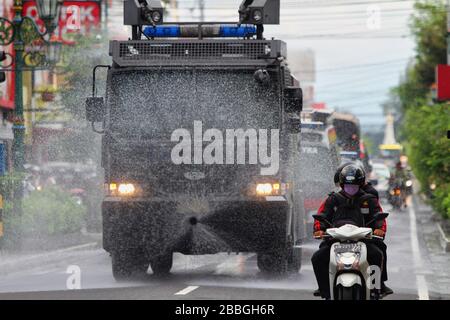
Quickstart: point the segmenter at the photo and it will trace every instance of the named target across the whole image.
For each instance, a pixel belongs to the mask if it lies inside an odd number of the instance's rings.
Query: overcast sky
[[[287,41],[289,48],[294,51],[300,48],[310,48],[316,53],[316,102],[326,102],[328,106],[352,112],[359,116],[363,125],[382,124],[384,120],[382,113],[381,103],[385,100],[390,88],[398,83],[399,77],[403,72],[409,59],[414,56],[414,44],[409,32],[408,25],[414,2],[410,0],[282,0],[281,25],[266,27],[265,36],[279,38]],[[214,20],[237,21],[237,8],[242,0],[205,0],[205,20]],[[180,20],[196,20],[199,16],[198,6],[199,0],[178,0]],[[121,16],[121,4],[113,10]]]

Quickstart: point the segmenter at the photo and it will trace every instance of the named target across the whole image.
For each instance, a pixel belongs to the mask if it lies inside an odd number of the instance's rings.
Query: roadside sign
[[[450,99],[450,66],[442,64],[437,66],[436,71],[436,100],[439,101],[449,101]]]
[[[83,0],[75,0],[71,1],[64,1],[64,2],[61,8],[61,12],[58,26],[54,33],[58,40],[62,41],[64,43],[73,43],[68,36],[71,34],[78,33],[84,35],[88,34],[93,30],[100,27],[101,19],[101,0],[81,1]],[[36,4],[37,3],[33,0],[31,1],[24,1],[23,8],[23,14],[34,19],[36,23],[41,29],[41,32],[45,30],[43,21],[39,19]]]

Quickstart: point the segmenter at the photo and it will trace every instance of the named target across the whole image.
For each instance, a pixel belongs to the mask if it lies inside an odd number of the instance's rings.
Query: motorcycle
[[[405,206],[406,201],[404,192],[402,186],[398,184],[393,184],[389,191],[388,202],[392,205],[394,209],[399,210],[401,209],[404,204]]]
[[[332,300],[378,300],[382,298],[380,294],[381,274],[381,270],[377,270],[372,266],[370,266],[367,260],[367,248],[364,240],[369,239],[384,239],[373,235],[372,228],[360,227],[350,224],[346,224],[340,227],[335,227],[321,215],[314,215],[313,218],[330,227],[326,231],[325,236],[319,239],[329,239],[336,242],[332,244],[330,252],[329,277]],[[379,213],[370,221],[366,225],[370,225],[376,221],[384,220],[389,214],[387,213]]]

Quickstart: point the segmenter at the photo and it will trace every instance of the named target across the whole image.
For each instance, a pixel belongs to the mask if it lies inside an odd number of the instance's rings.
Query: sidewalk
[[[438,217],[431,207],[424,203],[420,196],[414,197],[417,217],[417,224],[420,226],[419,231],[420,241],[423,241],[426,256],[424,260],[429,264],[427,267],[432,270],[432,274],[426,277],[430,287],[430,291],[437,293],[444,299],[450,299],[450,252],[445,252],[441,242],[441,235],[438,226]]]
[[[62,241],[58,244],[54,244],[41,250],[26,250],[19,252],[12,252],[0,251],[0,274],[6,274],[32,268],[38,267],[45,264],[61,260],[61,255],[75,253],[80,250],[86,250],[100,248],[102,244],[101,238],[101,234],[84,234],[77,238],[74,244],[74,239],[70,239],[70,241]]]

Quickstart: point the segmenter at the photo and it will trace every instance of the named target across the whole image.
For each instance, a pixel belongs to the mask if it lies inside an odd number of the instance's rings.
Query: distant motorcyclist
[[[403,165],[400,161],[396,164],[394,172],[391,174],[390,181],[388,181],[392,184],[398,181],[399,181],[403,184],[409,177],[408,173],[406,171],[403,166]]]
[[[406,207],[406,201],[407,189],[406,182],[411,179],[410,175],[409,174],[405,169],[401,161],[397,161],[395,169],[391,174],[389,181],[389,186],[391,190],[398,188],[400,189],[402,199],[402,205]]]
[[[350,164],[340,170],[339,177],[340,191],[336,193],[331,193],[318,210],[318,214],[324,214],[326,219],[338,227],[348,223],[363,227],[365,226],[365,221],[371,220],[376,213],[383,212],[375,195],[366,192],[362,189],[366,184],[366,180],[364,170],[356,165]],[[318,281],[320,295],[324,298],[330,298],[330,289],[328,276],[331,242],[326,240],[321,243],[319,250],[312,257],[312,262],[317,281]],[[371,265],[378,265],[383,271],[385,244],[381,241],[373,240],[366,243],[368,251],[368,260]],[[387,229],[386,220],[377,222],[370,226],[374,229],[374,235],[384,238]],[[321,237],[325,234],[326,226],[316,220],[314,226],[314,237]],[[381,293],[385,295],[392,293],[391,289],[387,287],[384,283],[387,279],[387,274],[384,269],[382,277]]]

